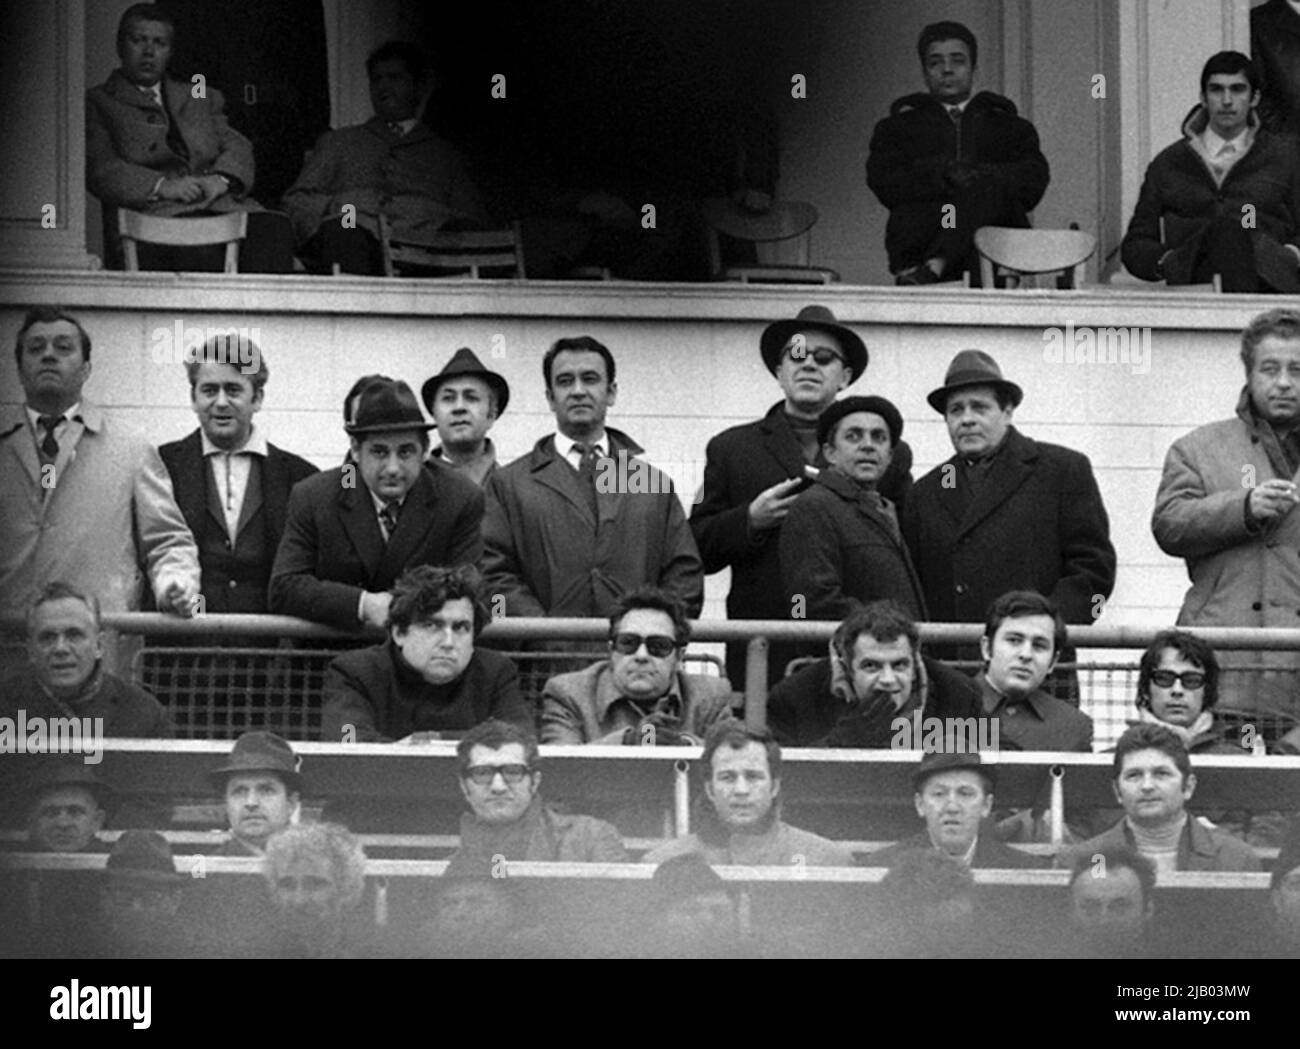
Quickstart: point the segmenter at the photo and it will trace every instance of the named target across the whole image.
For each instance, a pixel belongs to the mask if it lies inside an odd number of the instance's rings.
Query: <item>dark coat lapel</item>
[[[356,487],[341,489],[336,500],[336,506],[342,527],[360,558],[371,580],[376,576],[384,554],[384,542],[369,489],[362,480]]]
[[[1019,434],[1014,428],[1009,428],[1005,446],[995,458],[985,483],[970,505],[961,523],[961,533],[970,532],[1001,505],[1008,500],[1015,491],[1031,478],[1038,453],[1035,443]]]
[[[588,521],[594,525],[590,506],[582,489],[578,474],[567,462],[563,461],[556,451],[553,436],[540,440],[530,455],[530,471],[535,480],[540,484],[554,491],[567,501]]]
[[[760,424],[763,446],[781,466],[787,477],[802,477],[806,464],[800,443],[789,424],[784,411],[784,402],[779,402],[768,411]]]
[[[438,499],[438,486],[434,476],[429,470],[421,468],[415,483],[404,502],[396,527],[386,547],[382,548],[377,564],[377,572],[380,577],[396,579],[418,551],[435,521]],[[379,535],[379,524],[373,512],[371,518],[376,534]]]

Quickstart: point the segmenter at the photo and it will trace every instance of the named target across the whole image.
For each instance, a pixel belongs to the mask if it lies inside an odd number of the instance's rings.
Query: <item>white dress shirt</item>
[[[225,522],[227,534],[233,544],[236,538],[251,468],[251,456],[256,455],[265,459],[268,453],[266,437],[253,426],[246,442],[241,448],[227,451],[212,443],[205,432],[201,430],[202,454],[210,464]]]

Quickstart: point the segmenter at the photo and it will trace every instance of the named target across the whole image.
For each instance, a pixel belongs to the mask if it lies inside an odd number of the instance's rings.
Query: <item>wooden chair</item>
[[[118,232],[127,271],[139,271],[137,242],[184,247],[225,244],[224,272],[230,274],[238,273],[239,244],[247,235],[247,212],[240,211],[211,216],[170,218],[150,215],[121,208],[118,212]]]
[[[405,266],[433,272],[433,277],[467,276],[483,280],[489,276],[516,277],[522,280],[526,276],[522,240],[518,223],[502,229],[487,231],[441,232],[410,238],[395,236],[386,215],[379,213],[380,238],[385,275],[392,277],[401,275],[398,268]],[[506,272],[485,274],[485,270]]]
[[[835,270],[810,265],[811,230],[819,218],[817,210],[811,203],[792,201],[775,201],[769,211],[762,213],[748,213],[726,197],[717,197],[703,201],[703,213],[707,226],[711,273],[719,280],[761,283],[791,283],[826,284],[838,282],[839,276]],[[719,234],[753,244],[758,260],[757,264],[723,265]]]
[[[981,278],[984,288],[995,288],[995,271],[1006,278],[1008,287],[1017,288],[1034,285],[1025,283],[1024,278],[1046,274],[1069,273],[1070,288],[1079,288],[1083,284],[1085,264],[1095,251],[1096,239],[1093,234],[1078,230],[1025,229],[988,226],[976,231],[974,241],[980,256]]]

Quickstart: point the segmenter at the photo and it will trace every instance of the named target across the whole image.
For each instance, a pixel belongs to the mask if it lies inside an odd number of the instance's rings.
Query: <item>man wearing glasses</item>
[[[490,720],[471,730],[457,745],[461,790],[471,811],[461,816],[460,847],[450,860],[447,874],[496,872],[496,865],[503,861],[625,862],[627,858],[619,832],[611,824],[586,816],[561,814],[544,805],[539,792],[538,750],[535,738],[513,723]]]
[[[683,603],[663,590],[646,587],[623,596],[610,616],[610,656],[581,671],[557,675],[549,680],[544,688],[541,738],[543,743],[658,745],[698,745],[713,725],[732,719],[731,705],[740,701],[725,678],[681,673],[680,664],[690,633]]]
[[[779,553],[781,526],[799,492],[811,482],[807,469],[827,466],[817,434],[818,419],[839,393],[862,377],[868,365],[868,351],[861,338],[824,306],[812,305],[801,310],[796,318],[777,321],[765,328],[759,345],[763,364],[780,385],[784,397],[757,421],[728,429],[709,441],[702,492],[692,514],[691,525],[707,574],[731,568],[731,589],[726,603],[730,619],[788,619],[792,610],[783,593]],[[911,484],[911,448],[900,440],[877,488],[901,513]],[[773,645],[769,661],[769,686],[781,678],[790,659],[800,653],[788,645]],[[733,642],[727,647],[727,676],[737,684],[744,678],[745,645]]]

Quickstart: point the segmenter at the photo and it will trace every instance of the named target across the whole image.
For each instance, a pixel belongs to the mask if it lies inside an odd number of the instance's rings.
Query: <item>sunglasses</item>
[[[1152,671],[1151,676],[1151,682],[1161,688],[1170,688],[1177,680],[1186,690],[1197,690],[1204,686],[1207,677],[1204,673],[1189,671],[1180,674],[1164,669]]]
[[[619,633],[612,636],[610,643],[613,650],[621,654],[628,655],[636,654],[643,642],[652,658],[665,658],[680,646],[674,638],[660,635],[646,637],[635,633]]]
[[[810,358],[819,366],[824,367],[829,365],[834,361],[844,362],[844,358],[830,349],[820,348],[811,351],[792,347],[786,351],[785,356],[797,363]]]
[[[532,771],[529,766],[522,764],[507,764],[505,765],[486,765],[472,766],[465,770],[464,777],[479,786],[489,786],[499,773],[507,785],[514,786],[522,782]]]

